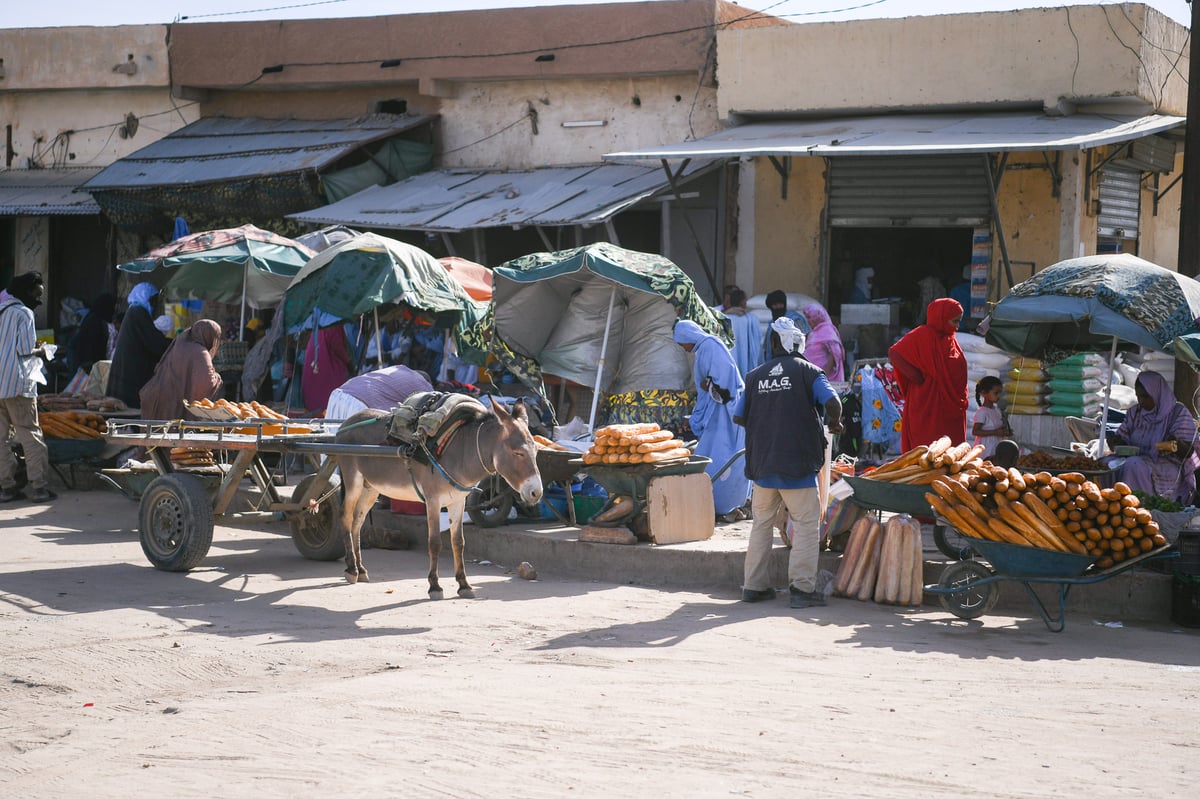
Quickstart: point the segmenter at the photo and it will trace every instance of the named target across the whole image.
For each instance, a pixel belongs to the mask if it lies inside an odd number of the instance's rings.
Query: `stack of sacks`
[[[1048,411],[1053,415],[1062,416],[1097,417],[1102,412],[1104,399],[1102,389],[1109,385],[1110,377],[1107,356],[1097,353],[1077,353],[1063,359],[1046,369],[1049,379]]]
[[[755,316],[763,327],[764,331],[768,331],[772,320],[771,312],[766,305],[766,293],[753,295],[747,298],[746,307],[748,312]],[[808,295],[800,293],[786,292],[787,302],[787,311],[791,313],[802,314],[804,308],[817,301]]]
[[[1044,415],[1048,409],[1049,377],[1041,360],[1023,356],[1018,356],[1012,360],[1012,367],[1002,378],[1004,385],[1002,402],[1008,414]]]
[[[985,341],[981,336],[960,332],[955,335],[967,361],[968,369],[968,402],[967,419],[969,424],[978,408],[975,392],[975,387],[979,380],[988,375],[1004,380],[1012,365],[1012,359],[1009,354]]]
[[[1125,367],[1131,367],[1134,377],[1142,371],[1154,371],[1161,375],[1173,390],[1174,386],[1175,359],[1172,355],[1142,348],[1138,353],[1126,353],[1122,355]],[[1134,381],[1126,379],[1125,384],[1132,386]]]

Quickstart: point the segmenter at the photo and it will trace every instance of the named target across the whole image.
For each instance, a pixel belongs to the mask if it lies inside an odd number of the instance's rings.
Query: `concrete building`
[[[101,291],[113,289],[112,266],[122,248],[122,234],[112,226],[89,195],[74,190],[105,166],[198,117],[196,104],[177,101],[170,94],[166,25],[0,30],[0,126],[3,130],[3,160],[0,176],[0,282],[6,285],[12,274],[39,269],[47,280],[47,303],[37,311],[40,327],[55,325],[60,302],[69,296],[88,303]],[[134,237],[125,250],[138,246]]]
[[[221,119],[262,126],[268,120],[342,120],[347,128],[366,115],[421,120],[408,137],[429,142],[437,174],[404,180],[368,195],[369,206],[315,208],[309,202],[286,215],[313,224],[338,222],[412,240],[439,255],[460,253],[490,266],[529,252],[607,238],[630,248],[665,252],[683,266],[711,299],[723,281],[733,221],[726,213],[731,173],[720,160],[680,175],[676,186],[657,165],[621,168],[603,165],[602,154],[619,147],[659,145],[719,130],[714,73],[718,30],[787,24],[720,0],[665,0],[661,2],[419,14],[350,19],[172,25],[170,51],[173,91],[179,102],[195,103],[206,125]],[[117,180],[115,167],[88,184],[114,199],[145,197],[148,189],[202,182],[204,176],[170,172],[167,162],[178,164],[186,131],[147,150],[159,161],[157,166],[135,155],[139,174]],[[267,178],[285,156],[280,147],[257,152],[254,176]],[[583,193],[597,202],[555,215]],[[437,214],[396,214],[440,201]],[[327,186],[326,173],[317,169],[310,183]]]
[[[1012,285],[1053,262],[1087,253],[1124,250],[1174,269],[1178,236],[1182,142],[1190,45],[1187,29],[1145,5],[1131,3],[719,31],[717,106],[724,130],[663,146],[614,149],[605,158],[620,162],[718,158],[738,164],[736,282],[751,292],[781,288],[818,297],[836,314],[860,265],[875,268],[875,297],[899,297],[899,325],[913,324],[923,310],[919,282],[933,277],[947,289],[962,281],[964,268],[974,263],[973,311],[977,318]]]

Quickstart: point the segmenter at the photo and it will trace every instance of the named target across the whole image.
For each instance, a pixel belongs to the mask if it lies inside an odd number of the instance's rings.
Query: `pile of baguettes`
[[[936,478],[950,474],[956,474],[967,468],[980,466],[983,462],[979,457],[985,449],[984,445],[972,445],[966,442],[953,446],[949,437],[944,436],[929,444],[916,447],[874,470],[862,475],[875,480],[900,484],[923,485],[931,484]]]
[[[687,459],[691,454],[685,443],[677,438],[671,431],[662,430],[657,423],[639,423],[635,424],[612,424],[596,431],[594,443],[581,457],[586,465],[601,464],[627,464],[660,463]]]

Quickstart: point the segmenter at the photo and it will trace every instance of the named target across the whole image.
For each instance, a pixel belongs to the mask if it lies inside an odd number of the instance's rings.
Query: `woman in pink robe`
[[[845,381],[844,367],[845,353],[840,334],[827,311],[818,303],[814,302],[805,307],[802,312],[813,331],[808,334],[803,357],[823,370],[828,380],[838,382]]]
[[[330,394],[346,382],[351,373],[351,358],[342,322],[338,322],[316,331],[308,340],[303,361],[302,392],[306,409],[313,414],[323,412],[327,406]]]

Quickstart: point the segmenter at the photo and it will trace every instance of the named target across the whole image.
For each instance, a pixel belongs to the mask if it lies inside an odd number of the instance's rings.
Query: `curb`
[[[469,560],[487,560],[513,568],[522,562],[530,562],[542,576],[661,587],[665,589],[706,590],[735,598],[740,591],[749,522],[718,528],[722,534],[706,541],[661,545],[646,543],[618,545],[578,541],[579,528],[523,520],[494,528],[466,525],[466,555]],[[1068,586],[1065,608],[1069,615],[1089,616],[1098,621],[1132,621],[1170,623],[1172,582],[1171,574],[1135,568],[1102,581]],[[364,542],[383,548],[424,550],[427,545],[424,516],[403,516],[376,509],[364,524]],[[1000,598],[994,610],[1012,616],[1040,618],[1039,611],[1021,583],[1000,580]],[[770,571],[773,586],[786,587],[788,549],[777,543],[771,555]],[[935,584],[949,561],[927,543],[924,584]],[[1060,613],[1057,584],[1040,584],[1033,587],[1053,617]],[[827,551],[821,554],[820,568],[836,573],[841,554]],[[941,610],[938,595],[926,592],[923,607]],[[442,531],[444,554],[449,550],[449,532]]]

